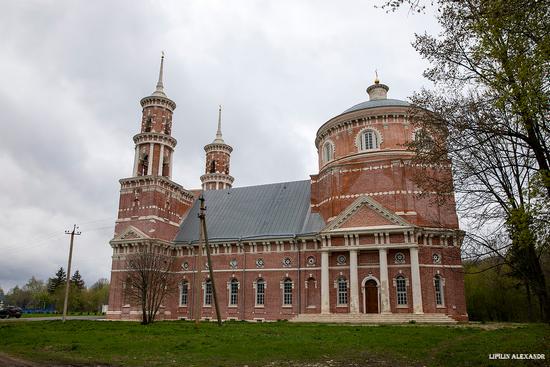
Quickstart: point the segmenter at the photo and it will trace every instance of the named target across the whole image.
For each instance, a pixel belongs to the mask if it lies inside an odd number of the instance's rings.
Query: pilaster
[[[321,313],[326,314],[330,313],[330,296],[329,291],[330,293],[329,282],[329,252],[324,250],[321,254]]]
[[[349,251],[350,263],[350,313],[359,313],[359,296],[358,273],[358,250],[353,249]]]
[[[387,252],[387,248],[380,248],[379,251],[380,280],[380,293],[381,301],[380,299],[381,307],[381,313],[391,313],[390,301],[389,296],[389,282],[388,275]]]
[[[423,314],[422,296],[420,274],[419,265],[418,248],[410,248],[411,268],[412,285],[413,305],[413,312],[419,314]]]

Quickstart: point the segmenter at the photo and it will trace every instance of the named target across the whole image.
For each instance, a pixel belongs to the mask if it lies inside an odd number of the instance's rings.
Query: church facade
[[[125,258],[142,246],[156,246],[175,258],[173,271],[178,281],[178,292],[172,292],[161,307],[159,317],[166,319],[192,319],[199,303],[202,319],[215,319],[212,285],[205,256],[199,256],[199,194],[203,195],[207,206],[206,217],[214,278],[222,319],[266,321],[283,319],[299,321],[450,322],[467,320],[461,257],[461,236],[453,197],[438,205],[414,183],[413,178],[418,168],[411,161],[413,154],[404,145],[416,136],[408,117],[410,106],[404,101],[387,98],[388,87],[377,80],[367,90],[370,99],[352,107],[321,125],[315,138],[320,170],[308,180],[232,188],[234,179],[230,174],[230,159],[233,148],[224,141],[221,129],[221,107],[216,136],[213,142],[205,146],[205,170],[201,178],[202,190],[187,190],[171,180],[174,150],[177,142],[171,135],[173,115],[176,105],[163,91],[163,58],[155,92],[141,100],[143,111],[140,133],[134,136],[135,156],[132,177],[121,179],[120,202],[114,237],[110,242],[113,252],[108,318],[113,319],[140,319],[140,306],[130,303],[124,296]],[[194,284],[200,284],[200,293],[195,291]]]

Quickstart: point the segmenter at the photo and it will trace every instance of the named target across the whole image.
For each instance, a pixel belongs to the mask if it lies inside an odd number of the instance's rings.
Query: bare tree
[[[408,147],[416,152],[413,162],[420,168],[414,179],[424,192],[444,197],[456,192],[459,212],[469,223],[471,232],[466,235],[462,253],[468,259],[478,260],[493,257],[492,267],[506,264],[512,271],[507,274],[523,282],[529,297],[532,290],[544,309],[543,316],[548,320],[550,313],[550,305],[545,277],[542,268],[542,257],[548,250],[550,238],[544,224],[548,219],[549,206],[545,191],[537,181],[536,157],[531,147],[513,134],[500,134],[499,129],[504,125],[510,132],[522,130],[522,125],[515,115],[496,106],[490,95],[471,93],[467,95],[443,96],[426,90],[413,96],[415,107],[410,112],[413,127],[417,129],[416,138]],[[452,161],[453,176],[445,174]]]
[[[127,256],[127,274],[125,288],[126,296],[132,301],[140,305],[142,312],[142,324],[148,324],[154,322],[161,305],[169,294],[175,291],[176,287],[175,277],[172,271],[174,260],[170,249],[162,246],[149,245],[140,247],[137,253]]]

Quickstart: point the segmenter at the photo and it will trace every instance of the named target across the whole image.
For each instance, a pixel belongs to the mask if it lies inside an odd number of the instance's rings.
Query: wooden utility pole
[[[216,289],[215,285],[213,268],[211,260],[210,248],[208,242],[208,238],[207,231],[205,214],[206,208],[204,204],[205,199],[202,194],[199,199],[201,203],[199,216],[201,225],[201,236],[204,240],[207,256],[208,265],[212,287],[213,298],[218,322],[218,325],[221,326],[222,324],[221,316],[218,302]]]
[[[203,237],[202,230],[202,226],[200,223],[199,234],[199,241],[197,247],[197,254],[195,260],[195,281],[193,295],[194,293],[194,310],[195,326],[198,327],[200,322],[202,312],[201,297],[201,289],[202,277],[201,273],[203,264],[202,263],[202,249]]]
[[[68,300],[70,284],[70,278],[71,266],[74,237],[76,235],[80,235],[81,233],[75,223],[72,231],[66,230],[65,233],[71,236],[70,241],[69,256],[68,261],[67,274],[65,294],[63,312],[62,322],[64,323],[66,319],[68,304]]]

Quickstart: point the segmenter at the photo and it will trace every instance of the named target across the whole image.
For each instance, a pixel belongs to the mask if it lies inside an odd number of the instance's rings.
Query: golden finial
[[[375,84],[379,84],[380,81],[379,80],[377,69],[375,69],[375,78],[374,82]]]

